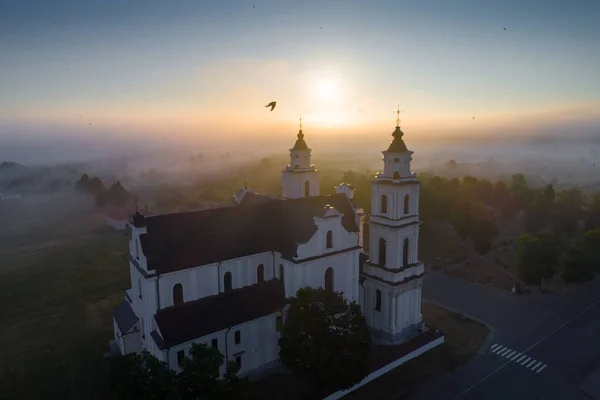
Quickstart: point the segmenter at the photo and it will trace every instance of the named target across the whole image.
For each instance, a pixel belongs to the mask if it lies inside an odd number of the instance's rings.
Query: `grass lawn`
[[[435,376],[451,370],[471,359],[476,353],[489,332],[485,326],[471,320],[457,318],[454,314],[432,304],[424,303],[422,307],[423,316],[426,323],[439,329],[445,334],[445,343],[402,365],[343,398],[348,399],[379,399],[404,398],[414,392],[429,379]]]
[[[36,221],[37,235],[24,246],[17,246],[10,256],[6,255],[10,249],[4,248],[0,273],[0,344],[0,399],[100,399],[111,398],[107,392],[106,365],[103,354],[112,335],[111,311],[122,298],[122,290],[130,284],[126,258],[128,242],[122,233],[98,233],[95,223],[84,224],[87,218],[97,218],[87,213],[75,212],[58,226],[49,218],[49,224],[44,225]],[[20,242],[24,231],[13,227],[14,237]],[[58,237],[60,246],[53,245]],[[71,233],[70,238],[62,233]]]

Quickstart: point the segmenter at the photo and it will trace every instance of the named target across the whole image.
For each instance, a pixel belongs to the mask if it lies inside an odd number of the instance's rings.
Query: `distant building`
[[[284,306],[287,297],[294,296],[298,289],[308,286],[341,291],[347,300],[359,302],[366,317],[374,342],[382,344],[399,344],[422,333],[421,292],[424,267],[417,257],[419,225],[419,183],[409,167],[413,152],[406,148],[398,122],[388,149],[383,152],[384,167],[372,183],[372,206],[370,224],[370,254],[362,253],[364,213],[354,202],[354,187],[344,183],[336,187],[336,195],[319,195],[319,177],[301,128],[294,146],[290,151],[290,163],[282,171],[282,200],[260,195],[245,187],[236,193],[234,206],[171,214],[149,216],[137,211],[130,219],[130,265],[131,287],[125,291],[125,298],[115,310],[113,350],[122,354],[147,350],[176,370],[194,342],[218,348],[227,360],[237,360],[242,374],[257,373],[278,363],[280,328],[285,322]]]

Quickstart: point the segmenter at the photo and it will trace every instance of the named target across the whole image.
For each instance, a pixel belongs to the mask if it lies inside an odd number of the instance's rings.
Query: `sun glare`
[[[317,82],[317,94],[320,100],[327,102],[332,102],[338,99],[339,90],[336,84],[331,80],[327,79],[323,79]]]

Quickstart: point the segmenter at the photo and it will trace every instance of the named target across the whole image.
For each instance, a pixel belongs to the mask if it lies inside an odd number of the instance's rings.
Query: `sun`
[[[339,96],[339,91],[338,87],[334,81],[330,79],[322,79],[317,81],[316,88],[316,92],[319,100],[326,102],[333,102],[337,100]]]

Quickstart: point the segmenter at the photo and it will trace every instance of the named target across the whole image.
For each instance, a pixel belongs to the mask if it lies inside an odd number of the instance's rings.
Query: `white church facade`
[[[113,348],[122,354],[146,350],[178,372],[179,364],[193,343],[203,343],[219,349],[226,359],[236,361],[240,366],[240,373],[259,373],[278,363],[280,328],[285,321],[283,311],[287,297],[294,296],[297,290],[307,286],[339,291],[349,300],[360,304],[370,327],[374,343],[399,344],[421,332],[421,288],[424,269],[417,257],[419,222],[419,183],[410,169],[411,153],[403,142],[401,128],[397,126],[390,146],[383,154],[384,167],[372,183],[372,204],[369,241],[370,254],[364,254],[362,238],[364,213],[354,202],[354,190],[349,184],[341,183],[333,195],[319,195],[319,172],[311,162],[311,152],[300,129],[296,143],[290,151],[290,163],[282,170],[282,199],[274,199],[243,188],[235,196],[235,206],[181,213],[149,216],[137,212],[130,218],[129,257],[131,285],[113,314],[114,330]]]

